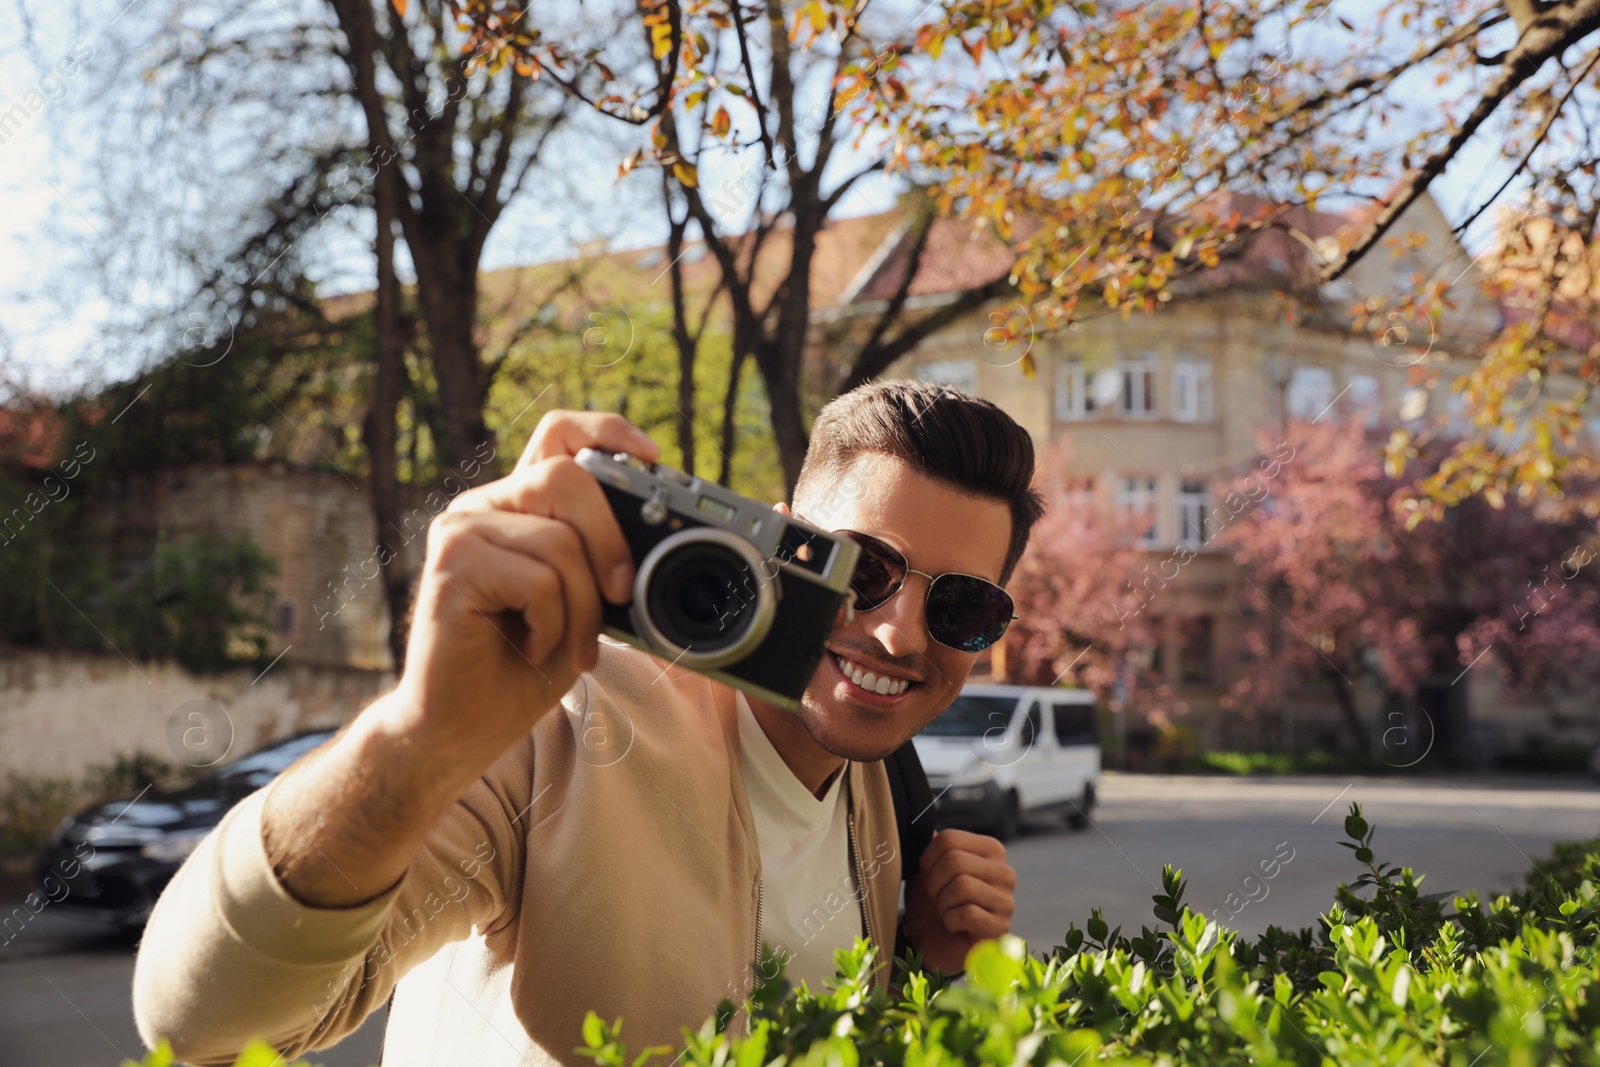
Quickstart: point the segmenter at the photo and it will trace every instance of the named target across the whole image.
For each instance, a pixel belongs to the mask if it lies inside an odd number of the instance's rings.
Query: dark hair
[[[993,403],[956,388],[915,380],[892,380],[867,383],[833,399],[818,413],[794,492],[796,499],[817,487],[818,480],[842,477],[860,455],[873,453],[896,457],[921,473],[966,493],[1007,504],[1011,517],[1011,537],[1001,576],[1002,583],[1008,580],[1026,546],[1032,527],[1044,511],[1042,496],[1032,485],[1036,455],[1031,437],[1014,419]]]

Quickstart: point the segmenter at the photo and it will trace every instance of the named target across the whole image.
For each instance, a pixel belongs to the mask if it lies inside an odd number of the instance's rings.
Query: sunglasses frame
[[[935,584],[943,577],[958,577],[972,579],[999,590],[1012,603],[1013,611],[994,640],[975,650],[965,649],[942,640],[929,631],[929,637],[945,647],[961,652],[974,655],[997,644],[1009,629],[1010,623],[1020,617],[1014,612],[1015,600],[1002,586],[983,577],[963,572],[949,571],[936,575],[911,567],[903,553],[892,545],[871,534],[849,529],[840,529],[832,532],[853,539],[864,538],[894,554],[899,560],[904,572],[895,583],[894,588],[879,601],[864,608],[855,608],[856,612],[872,611],[886,604],[903,589],[906,575],[917,574],[929,579],[928,589],[924,599],[924,610],[926,614],[928,600],[932,595]],[[861,547],[863,555],[868,551],[868,547],[857,540],[857,544]],[[865,599],[851,584],[850,589],[858,598]]]

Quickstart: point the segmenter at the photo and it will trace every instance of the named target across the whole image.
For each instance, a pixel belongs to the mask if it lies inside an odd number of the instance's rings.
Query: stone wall
[[[262,674],[244,669],[200,677],[172,664],[131,663],[117,654],[48,651],[0,647],[0,773],[78,777],[92,767],[141,750],[169,762],[203,766],[230,761],[269,742],[308,729],[342,724],[392,684],[386,671],[299,662],[286,658]]]
[[[366,487],[335,472],[310,470],[263,462],[228,465],[196,465],[160,470],[149,500],[126,500],[117,510],[133,525],[152,522],[165,538],[180,541],[203,529],[227,538],[247,530],[278,566],[270,657],[287,650],[286,661],[381,670],[391,667],[387,644],[388,622],[377,552],[378,542]],[[390,563],[415,576],[421,564],[427,524],[442,504],[411,508],[402,520],[405,529],[388,534],[385,544],[399,556]]]

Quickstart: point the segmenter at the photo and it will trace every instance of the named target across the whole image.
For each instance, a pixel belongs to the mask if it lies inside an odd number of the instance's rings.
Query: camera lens
[[[756,597],[756,578],[743,560],[719,543],[690,542],[659,561],[650,585],[649,602],[652,617],[664,636],[676,645],[710,653],[742,638]]]
[[[663,650],[691,669],[720,666],[746,656],[765,637],[772,621],[775,595],[772,583],[758,574],[759,557],[749,542],[726,531],[709,527],[681,531],[660,544],[641,566],[639,579],[646,592],[636,622]]]

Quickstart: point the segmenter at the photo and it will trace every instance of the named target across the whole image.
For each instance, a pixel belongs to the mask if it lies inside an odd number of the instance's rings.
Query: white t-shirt
[[[847,788],[848,764],[837,773],[820,800],[805,787],[785,763],[754,716],[742,691],[737,694],[742,766],[748,800],[756,826],[762,869],[761,940],[768,942],[785,962],[785,975],[797,988],[803,979],[814,993],[824,991],[824,979],[835,976],[834,952],[863,935],[860,899],[849,856]]]

